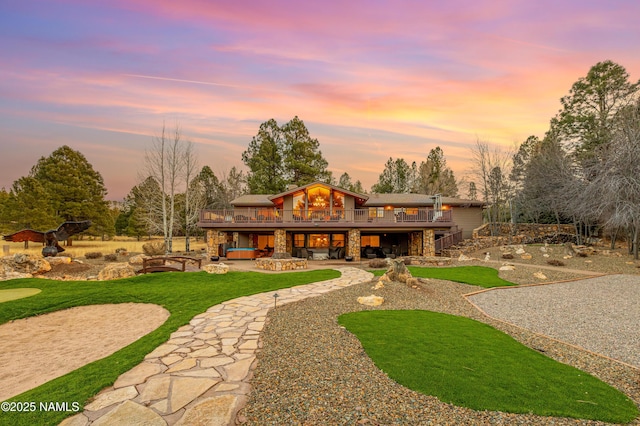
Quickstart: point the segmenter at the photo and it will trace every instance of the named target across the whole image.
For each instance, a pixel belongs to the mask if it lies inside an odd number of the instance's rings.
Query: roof
[[[286,191],[278,194],[249,194],[241,196],[233,200],[231,204],[236,207],[274,207],[275,205],[273,201],[288,195],[313,186],[320,185],[333,189],[361,200],[363,207],[381,207],[385,206],[404,207],[410,207],[431,206],[435,203],[432,195],[411,193],[361,194],[357,193],[329,184],[321,182],[313,182],[306,185],[290,188]],[[478,200],[472,200],[449,197],[441,197],[442,203],[446,205],[468,207],[482,207],[485,203]]]
[[[268,194],[246,194],[248,195],[243,195],[231,201],[231,204],[236,207],[273,207],[274,203],[269,199],[270,195]]]
[[[370,194],[368,199],[364,204],[365,207],[379,207],[386,206],[407,207],[430,206],[434,205],[434,199],[432,195],[423,194],[407,193],[398,194],[396,193],[388,193],[384,194]],[[459,206],[464,206],[468,207],[473,206],[483,206],[484,202],[477,200],[471,200],[449,197],[441,197],[441,202],[446,205]]]

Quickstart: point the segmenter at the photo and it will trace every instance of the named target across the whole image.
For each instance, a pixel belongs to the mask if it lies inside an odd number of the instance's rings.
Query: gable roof
[[[279,198],[298,192],[307,188],[319,185],[344,193],[346,195],[350,195],[355,198],[359,198],[364,202],[369,198],[368,195],[356,193],[324,182],[315,181],[305,185],[290,188],[285,191],[278,194],[272,195],[268,197],[271,201],[272,200]]]

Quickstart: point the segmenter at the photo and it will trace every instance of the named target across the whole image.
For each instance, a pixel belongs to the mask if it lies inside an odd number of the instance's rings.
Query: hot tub
[[[258,256],[258,251],[253,248],[228,248],[226,254],[226,259],[256,259]]]

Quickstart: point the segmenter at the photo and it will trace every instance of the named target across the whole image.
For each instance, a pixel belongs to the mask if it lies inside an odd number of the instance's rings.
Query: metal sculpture
[[[59,241],[63,241],[68,239],[73,235],[86,230],[91,226],[91,221],[86,221],[67,221],[60,225],[57,229],[49,230],[45,232],[37,231],[30,229],[24,229],[12,234],[3,236],[3,240],[11,242],[23,242],[28,241],[46,243],[42,251],[42,256],[55,256],[59,253],[66,250],[60,246]]]

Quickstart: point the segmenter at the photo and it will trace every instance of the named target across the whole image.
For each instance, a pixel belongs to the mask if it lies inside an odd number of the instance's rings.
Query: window
[[[328,248],[329,246],[329,234],[309,234],[309,247],[312,248]]]
[[[303,234],[294,234],[293,239],[294,247],[305,247],[305,235]]]
[[[380,218],[384,217],[384,208],[382,207],[370,207],[369,210],[369,218]]]
[[[343,234],[332,234],[331,237],[331,246],[334,247],[345,247],[345,235]]]
[[[380,245],[380,237],[377,235],[371,235],[369,236],[361,236],[361,247],[371,246],[372,247],[379,247]]]
[[[258,237],[257,248],[262,249],[266,248],[264,247],[274,248],[274,235],[258,235]]]
[[[306,196],[304,192],[300,192],[293,195],[293,204],[294,214],[300,216],[304,215],[305,212]]]

